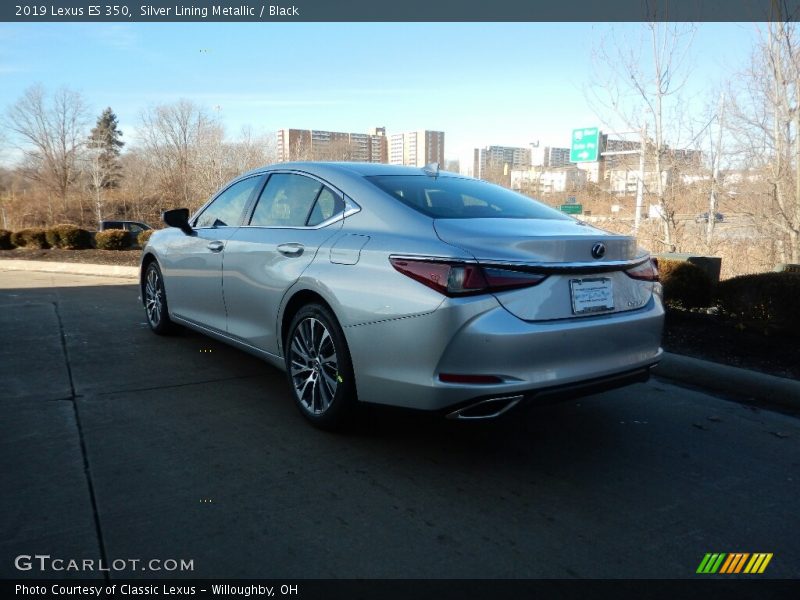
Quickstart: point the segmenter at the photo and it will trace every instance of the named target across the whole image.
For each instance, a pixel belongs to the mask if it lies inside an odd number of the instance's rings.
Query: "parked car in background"
[[[134,238],[143,231],[153,229],[148,225],[142,222],[118,220],[105,220],[100,222],[99,227],[99,231],[103,231],[109,229],[121,229],[130,232]]]
[[[187,208],[164,212],[166,228],[153,233],[142,253],[140,287],[147,320],[154,333],[164,334],[177,322],[256,355],[286,371],[291,395],[303,415],[317,426],[331,428],[341,425],[360,401],[438,411],[458,420],[497,417],[525,400],[542,401],[555,393],[590,392],[645,380],[662,355],[660,344],[664,313],[656,262],[629,236],[610,233],[578,221],[528,197],[490,183],[438,170],[437,165],[421,168],[369,163],[301,163],[278,164],[250,171],[229,183],[191,217]]]
[[[709,219],[709,212],[705,212],[701,214],[698,214],[695,218],[695,223],[708,223]],[[724,215],[717,211],[714,215],[714,222],[716,223],[724,221]]]
[[[112,229],[120,229],[127,232],[127,245],[135,247],[138,246],[138,237],[141,232],[153,229],[148,225],[142,222],[122,220],[102,220],[99,225],[99,231],[102,231]]]

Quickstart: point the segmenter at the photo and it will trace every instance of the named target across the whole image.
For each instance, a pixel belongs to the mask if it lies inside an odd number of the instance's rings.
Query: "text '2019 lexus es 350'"
[[[522,195],[483,181],[440,171],[435,165],[423,169],[371,163],[282,163],[250,171],[229,183],[190,218],[187,208],[164,212],[167,228],[153,234],[142,253],[141,285],[147,320],[155,333],[166,333],[176,322],[252,353],[285,370],[295,402],[305,417],[318,426],[330,428],[343,424],[360,401],[442,412],[453,418],[486,418],[501,414],[525,399],[544,398],[558,391],[585,392],[645,380],[662,355],[660,345],[664,314],[656,263],[631,237],[601,231]]]

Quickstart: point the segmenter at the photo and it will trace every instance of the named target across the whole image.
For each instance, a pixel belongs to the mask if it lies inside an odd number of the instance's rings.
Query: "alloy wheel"
[[[148,319],[153,327],[157,327],[161,321],[163,306],[163,290],[157,269],[151,267],[148,271],[145,284],[145,306]]]
[[[294,331],[290,346],[290,375],[295,394],[301,405],[306,411],[314,415],[321,415],[331,406],[340,380],[339,376],[336,350],[333,339],[323,322],[316,318],[308,317],[299,322]]]

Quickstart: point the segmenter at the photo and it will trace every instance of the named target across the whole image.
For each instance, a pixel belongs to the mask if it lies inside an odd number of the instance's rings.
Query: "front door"
[[[241,223],[248,202],[263,182],[263,176],[255,176],[236,182],[217,195],[192,221],[194,230],[193,235],[182,235],[169,244],[163,259],[166,280],[170,285],[166,291],[171,313],[177,316],[207,327],[224,332],[226,328],[226,317],[222,291],[222,263],[226,244]]]

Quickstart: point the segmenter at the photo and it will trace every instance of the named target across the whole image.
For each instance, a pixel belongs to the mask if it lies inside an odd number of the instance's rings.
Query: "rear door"
[[[229,334],[252,346],[274,354],[278,353],[277,311],[287,290],[294,284],[316,255],[318,248],[343,226],[344,199],[340,192],[324,182],[306,174],[277,172],[271,175],[253,210],[248,223],[236,231],[227,242],[223,267],[223,289],[228,318],[227,329]]]

